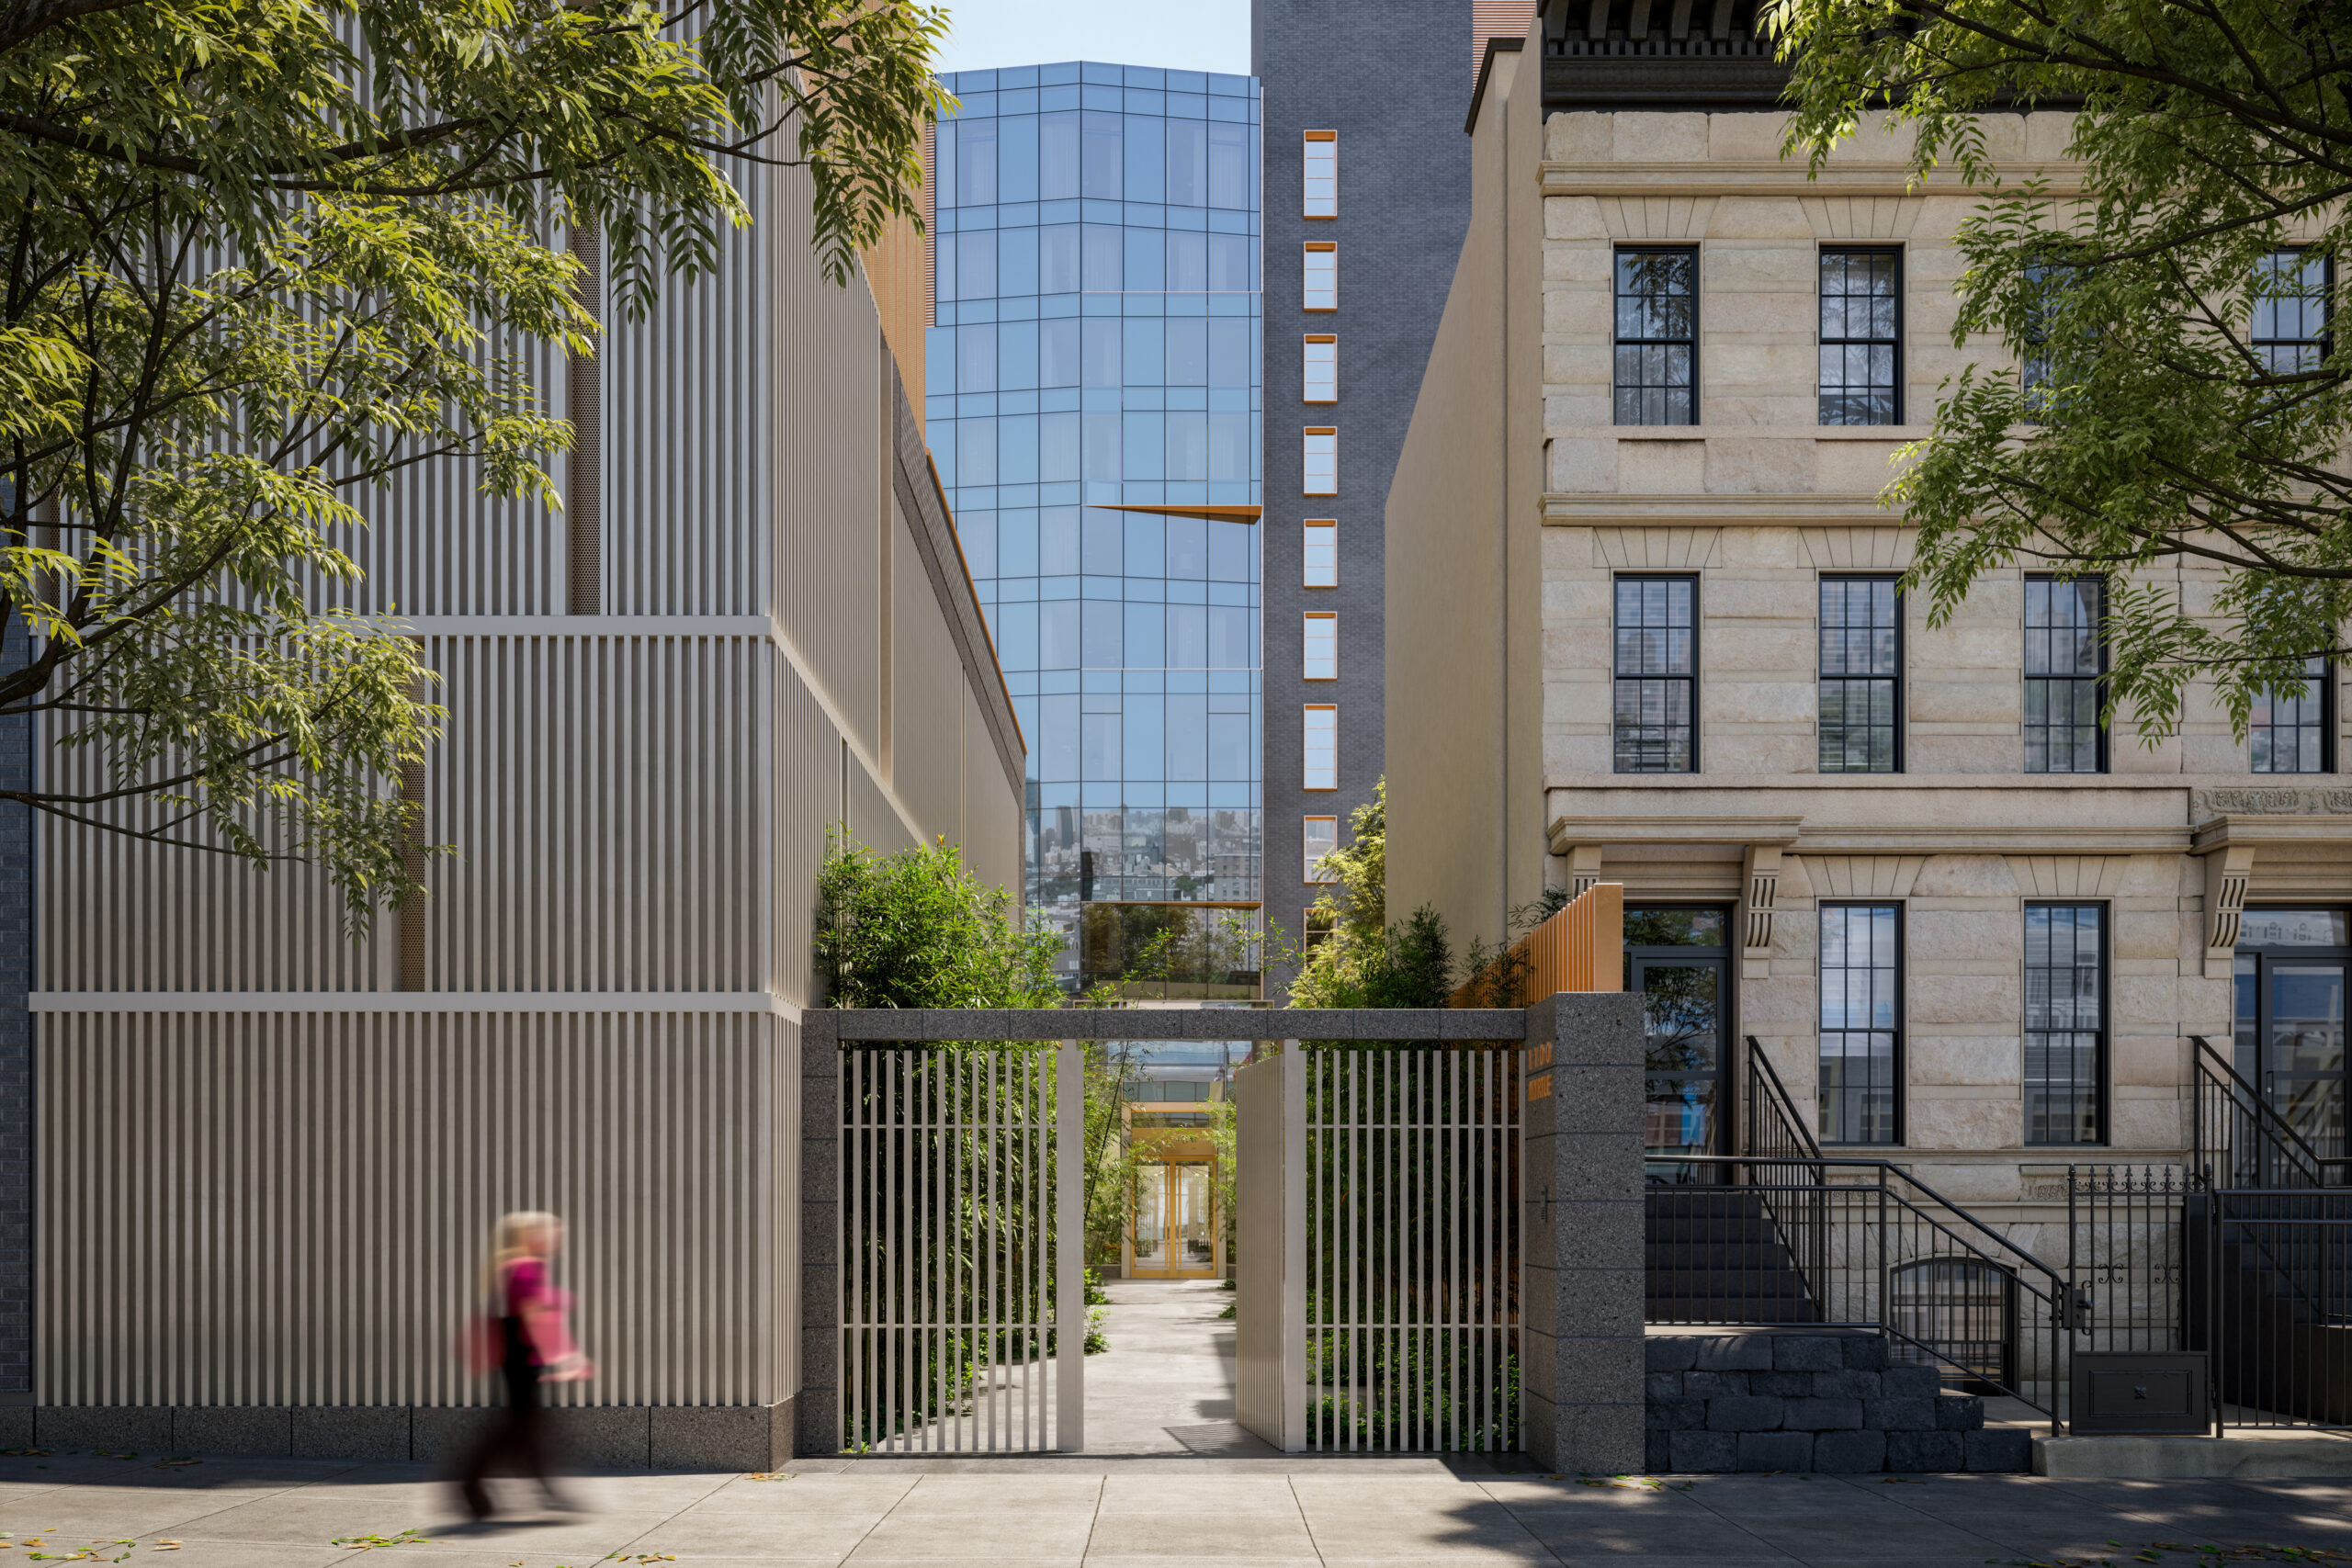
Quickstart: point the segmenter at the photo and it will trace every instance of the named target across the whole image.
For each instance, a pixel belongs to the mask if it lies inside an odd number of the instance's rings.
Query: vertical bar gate
[[[1353,1045],[1307,1045],[1302,1135],[1305,1195],[1306,1445],[1310,1451],[1514,1450],[1520,1446],[1518,1298],[1521,1051],[1517,1044]]]
[[[1082,1055],[1076,1041],[1053,1043],[843,1043],[841,1049],[840,1228],[842,1442],[851,1451],[1076,1451],[1083,1448],[1084,1294]]]

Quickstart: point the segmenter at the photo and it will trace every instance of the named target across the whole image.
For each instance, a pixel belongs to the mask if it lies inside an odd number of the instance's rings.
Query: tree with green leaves
[[[1458,967],[1444,919],[1427,905],[1394,926],[1385,920],[1385,777],[1377,782],[1374,797],[1351,813],[1349,843],[1323,856],[1320,868],[1336,880],[1337,892],[1319,896],[1312,912],[1327,927],[1310,945],[1286,954],[1293,971],[1288,1005],[1301,1008],[1448,1006]]]
[[[0,623],[17,649],[0,669],[0,717],[40,715],[58,742],[98,760],[0,796],[90,828],[254,861],[314,863],[339,890],[354,926],[414,895],[414,808],[390,784],[423,757],[439,719],[413,645],[390,624],[322,607],[357,569],[338,539],[361,524],[370,492],[419,463],[467,464],[485,495],[558,501],[546,464],[571,440],[523,369],[536,344],[592,355],[596,325],[571,238],[594,234],[613,305],[640,315],[664,282],[706,275],[751,209],[738,182],[771,164],[805,167],[813,185],[815,245],[836,283],[892,220],[913,216],[922,125],[944,105],[929,68],[944,14],[912,0],[684,0],[672,12],[635,0],[18,0],[0,6]]]
[[[1010,894],[1002,887],[983,885],[963,865],[958,849],[941,840],[884,855],[835,832],[820,869],[814,955],[836,1007],[873,1009],[1035,1008],[1057,1006],[1061,996],[1052,965],[1061,942],[1057,931],[1023,929]]]
[[[1861,123],[1885,118],[1915,134],[1914,172],[1953,167],[1985,197],[1958,234],[1965,256],[1954,343],[2001,350],[1943,385],[1931,430],[1885,496],[1919,531],[1911,577],[1939,622],[1985,576],[2022,564],[2068,576],[2108,573],[2109,713],[2128,708],[2151,743],[2176,729],[2192,682],[2209,682],[2243,736],[2254,704],[2301,690],[2314,658],[2341,654],[2352,585],[2347,344],[2324,324],[2352,217],[2352,10],[2323,0],[2108,0],[2055,7],[2036,0],[1778,0],[1767,14],[1793,72],[1789,149],[1819,162]],[[2067,158],[2080,164],[2079,197],[2004,167],[1992,117],[2040,107],[2073,114]]]

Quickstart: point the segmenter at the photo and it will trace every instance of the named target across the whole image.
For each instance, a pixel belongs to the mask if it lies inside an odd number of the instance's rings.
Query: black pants
[[[493,1473],[534,1480],[552,1500],[556,1495],[550,1477],[547,1425],[539,1387],[542,1369],[533,1359],[518,1317],[501,1319],[504,1348],[502,1375],[507,1397],[505,1406],[492,1419],[457,1475],[461,1500],[471,1517],[485,1518],[493,1511],[483,1480]]]

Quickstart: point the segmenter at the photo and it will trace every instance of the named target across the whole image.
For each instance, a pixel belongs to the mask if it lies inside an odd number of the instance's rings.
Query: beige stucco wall
[[[1510,908],[1532,900],[1542,889],[1541,679],[1510,652],[1511,626],[1530,625],[1541,609],[1540,332],[1542,237],[1532,212],[1508,199],[1541,163],[1540,96],[1511,89],[1521,74],[1534,78],[1534,53],[1495,54],[1472,148],[1473,216],[1387,502],[1385,679],[1391,917],[1430,903],[1445,918],[1459,947],[1504,938]]]
[[[1419,561],[1391,597],[1391,736],[1452,724],[1442,748],[1391,747],[1391,906],[1492,904],[1491,884],[1533,876],[1623,880],[1629,900],[1705,899],[1743,907],[1763,888],[1749,874],[1780,866],[1770,943],[1737,955],[1736,1031],[1756,1035],[1808,1115],[1816,1084],[1818,900],[1867,897],[1903,904],[1906,951],[1903,1160],[1947,1190],[1996,1205],[2024,1201],[2069,1160],[2177,1159],[2187,1139],[2188,1036],[2230,1034],[2230,953],[2207,947],[2210,856],[2251,865],[2250,903],[2343,900],[2352,889],[2352,795],[2331,778],[2256,776],[2209,692],[2193,693],[2178,734],[2143,747],[2125,715],[2105,774],[2055,777],[2023,773],[2021,570],[1995,574],[1940,627],[1906,604],[1903,774],[1817,774],[1817,581],[1824,571],[1899,571],[1911,563],[1910,532],[1877,502],[1903,444],[1924,434],[1939,382],[1988,349],[1950,344],[1961,259],[1951,238],[1976,198],[1941,173],[1907,190],[1904,141],[1873,130],[1841,147],[1816,180],[1779,158],[1779,115],[1552,113],[1543,124],[1543,164],[1487,183],[1389,514],[1391,552]],[[2032,1149],[2023,1145],[2022,905],[2047,898],[2102,901],[2111,909],[2109,1139],[2104,1149]],[[1502,378],[1530,417],[1505,461],[1541,468],[1539,609],[1524,615],[1511,596],[1506,654],[1470,636],[1445,642],[1442,606],[1418,604],[1419,578],[1464,582],[1493,563],[1443,526],[1436,500],[1452,491],[1490,503],[1458,426],[1486,428],[1463,389],[1526,355],[1510,305],[1466,308],[1495,288],[1540,296],[1540,390]],[[1611,581],[1621,572],[1663,570],[1699,578],[1699,773],[1618,775],[1611,760]],[[1612,252],[1624,243],[1684,243],[1700,248],[1700,424],[1622,428],[1611,423]],[[1825,428],[1816,423],[1817,250],[1848,240],[1902,245],[1904,425]],[[1541,761],[1510,766],[1543,779],[1545,845],[1511,844],[1499,879],[1487,873],[1496,825],[1482,758],[1447,754],[1517,727],[1446,712],[1449,692],[1487,702],[1499,660],[1513,679],[1540,671]],[[2062,199],[2076,188],[2062,151],[2067,116],[1988,117],[1986,139],[2015,172],[2040,171]],[[1492,255],[1541,222],[1540,276],[1498,273]],[[2193,605],[2211,600],[2214,577],[2194,567],[2142,575]]]
[[[600,1408],[597,1458],[763,1466],[788,1451],[800,1362],[799,1019],[824,1000],[810,961],[817,872],[833,823],[880,851],[944,837],[986,882],[1021,887],[1020,738],[868,288],[826,283],[809,249],[805,173],[750,177],[759,219],[702,283],[670,287],[649,321],[617,325],[604,351],[603,615],[564,615],[562,515],[480,498],[465,474],[425,465],[374,501],[355,605],[399,615],[419,637],[449,717],[424,771],[424,834],[453,852],[429,861],[424,917],[345,940],[331,889],[299,863],[266,870],[50,822],[40,837],[38,1403],[132,1411],[75,1440],[164,1447],[184,1428],[219,1444],[306,1442],[312,1452],[428,1457],[451,1429],[431,1412],[492,1397],[455,1356],[491,1223],[506,1209],[552,1208],[574,1227],[561,1273],[601,1375],[560,1401]],[[95,754],[49,753],[63,777],[96,778]],[[562,414],[563,367],[542,357],[537,381]],[[331,1432],[290,1410],[360,1406]],[[234,1434],[187,1411],[255,1410]]]

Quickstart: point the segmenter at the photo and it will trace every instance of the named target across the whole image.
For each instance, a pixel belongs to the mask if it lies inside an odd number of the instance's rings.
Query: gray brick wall
[[[1253,71],[1263,82],[1264,389],[1263,576],[1265,896],[1269,915],[1295,939],[1315,889],[1303,883],[1302,818],[1349,813],[1371,798],[1385,761],[1383,518],[1385,498],[1453,271],[1469,213],[1469,141],[1463,129],[1472,88],[1470,0],[1253,0]],[[1310,701],[1340,705],[1339,793],[1308,795],[1302,789],[1301,711]],[[1302,130],[1330,129],[1339,134],[1339,218],[1309,221],[1301,216]],[[1301,679],[1301,613],[1309,607],[1339,613],[1340,681],[1309,683]],[[1339,311],[1307,314],[1301,308],[1301,244],[1309,238],[1339,243]],[[1310,423],[1339,428],[1339,496],[1302,498],[1302,430]],[[1303,589],[1301,522],[1308,516],[1339,519],[1339,588]],[[1303,404],[1301,336],[1326,331],[1339,335],[1339,403]],[[1269,968],[1268,994],[1282,995],[1287,976]]]

